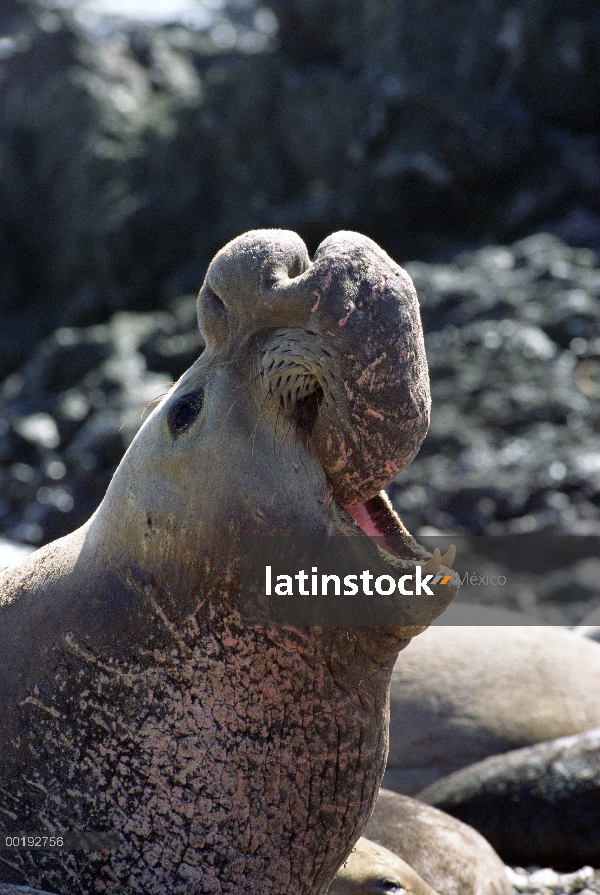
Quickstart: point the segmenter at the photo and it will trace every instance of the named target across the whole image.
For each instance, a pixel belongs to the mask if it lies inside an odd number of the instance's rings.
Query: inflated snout
[[[345,505],[361,504],[375,495],[414,458],[429,426],[430,397],[428,373],[417,297],[410,276],[370,239],[354,232],[339,232],[327,238],[319,247],[311,264],[303,241],[291,231],[266,230],[248,232],[227,245],[212,261],[198,300],[198,322],[209,347],[217,348],[254,331],[270,330],[259,364],[265,387],[273,394],[280,388],[283,409],[292,412],[295,404],[310,403],[310,437],[314,454],[328,476],[337,499]]]

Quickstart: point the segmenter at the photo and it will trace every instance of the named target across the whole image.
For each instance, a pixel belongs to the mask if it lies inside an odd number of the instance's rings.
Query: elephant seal
[[[329,890],[328,895],[439,895],[403,860],[384,847],[361,837],[347,859],[338,872]]]
[[[477,607],[480,626],[433,626],[411,644],[394,670],[391,689],[389,758],[383,786],[407,794],[415,794],[442,777],[494,754],[600,727],[600,700],[596,697],[600,676],[600,649],[597,644],[565,629],[549,626],[484,625],[484,607]],[[495,618],[492,609],[487,618]]]
[[[122,848],[110,853],[19,852],[1,867],[6,881],[45,887],[57,893],[103,892],[153,895],[325,893],[366,823],[376,797],[386,758],[390,677],[398,651],[440,613],[459,588],[456,574],[398,612],[394,625],[363,627],[242,626],[240,616],[240,535],[347,536],[372,551],[371,535],[395,536],[396,554],[377,548],[386,569],[414,574],[424,559],[427,571],[440,568],[439,550],[432,557],[412,539],[379,490],[415,455],[429,423],[429,386],[417,298],[410,279],[374,242],[358,234],[340,232],[323,241],[311,263],[302,239],[287,230],[247,232],[220,251],[210,265],[198,299],[198,321],[207,348],[144,423],[114,475],[101,506],[82,528],[38,551],[0,576],[0,817],[8,830],[71,830],[119,832]]]
[[[426,882],[442,895],[513,895],[504,865],[492,847],[475,829],[443,812],[412,798],[381,789],[372,815],[365,829],[364,836],[388,849],[408,863]]]
[[[600,858],[600,728],[575,736],[562,738],[488,758],[436,782],[421,793],[419,797],[473,826],[485,836],[507,863],[523,866],[537,865],[572,871],[586,865],[599,867]]]

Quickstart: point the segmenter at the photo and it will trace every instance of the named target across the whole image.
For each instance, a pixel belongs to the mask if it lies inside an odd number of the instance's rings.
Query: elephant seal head
[[[329,890],[328,895],[436,895],[435,891],[402,859],[384,847],[361,836],[349,857],[340,869]]]
[[[415,454],[428,426],[429,404],[427,372],[416,296],[409,277],[370,240],[354,233],[337,233],[321,244],[312,263],[296,234],[276,230],[248,232],[224,248],[212,261],[198,298],[198,318],[207,348],[144,423],[115,474],[100,508],[82,529],[34,554],[0,579],[0,667],[3,683],[0,711],[0,810],[13,811],[15,829],[91,829],[121,833],[123,849],[114,855],[73,853],[62,863],[40,851],[12,859],[10,882],[34,884],[57,892],[127,890],[131,895],[198,892],[274,895],[324,895],[372,810],[386,762],[390,677],[398,651],[443,610],[458,588],[457,578],[406,608],[393,623],[371,627],[243,626],[239,606],[240,537],[273,535],[310,536],[351,535],[360,549],[380,534],[400,545],[379,555],[387,568],[412,572],[428,555],[409,535],[380,490]]]
[[[414,458],[428,430],[430,409],[429,379],[417,298],[410,276],[368,238],[353,232],[334,233],[320,245],[311,264],[304,242],[295,234],[287,231],[252,231],[231,242],[213,259],[198,300],[198,320],[209,350],[217,350],[261,324],[268,329],[260,360],[261,383],[280,401],[282,412],[291,417],[303,413],[314,453],[327,476],[337,500],[345,506],[360,506],[373,497]]]

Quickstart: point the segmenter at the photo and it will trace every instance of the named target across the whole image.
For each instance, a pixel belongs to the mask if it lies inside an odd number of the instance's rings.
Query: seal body
[[[385,847],[408,863],[425,881],[442,895],[512,895],[512,889],[502,861],[488,842],[476,830],[446,813],[412,798],[381,788],[374,811],[365,830],[365,836]]]
[[[597,866],[600,862],[600,729],[543,743],[488,758],[438,781],[418,796],[472,825],[488,838],[506,862],[522,866],[538,865],[573,871],[585,865]]]
[[[122,847],[111,853],[19,852],[0,872],[7,882],[33,885],[59,894],[126,891],[130,895],[197,895],[201,893],[322,895],[361,833],[376,797],[386,757],[390,676],[399,650],[445,607],[458,588],[457,577],[399,615],[395,624],[366,628],[334,627],[242,626],[239,605],[239,559],[241,535],[347,535],[373,547],[346,507],[365,521],[369,534],[397,534],[402,546],[396,555],[380,550],[381,561],[394,572],[412,572],[426,556],[377,492],[415,453],[428,425],[429,395],[416,297],[409,280],[375,244],[357,234],[336,235],[311,264],[300,238],[285,231],[255,231],[231,243],[214,259],[199,297],[198,314],[207,349],[145,422],[121,463],[97,512],[80,530],[40,550],[0,577],[0,821],[7,830],[77,830],[121,833]]]
[[[402,859],[382,846],[361,837],[350,855],[338,872],[329,890],[328,895],[386,895],[386,893],[405,892],[409,895],[438,895],[435,891]]]
[[[433,626],[412,644],[395,667],[391,688],[390,752],[384,782],[386,788],[412,795],[452,772],[497,753],[589,730],[600,725],[600,702],[597,698],[597,683],[600,678],[600,649],[597,643],[555,626],[538,626],[494,624],[495,611],[477,607],[468,610],[466,620],[480,619],[480,625]]]
[[[249,880],[260,880],[261,891],[311,891],[316,877],[328,882],[338,867],[337,841],[352,842],[364,821],[364,794],[378,787],[385,759],[387,689],[396,653],[402,643],[390,632],[352,632],[344,638],[326,628],[315,632],[241,628],[231,591],[222,583],[216,602],[197,595],[197,603],[183,620],[163,610],[164,590],[135,578],[132,571],[128,590],[118,578],[104,577],[96,600],[76,574],[72,591],[59,577],[59,589],[44,587],[44,618],[35,619],[35,605],[27,608],[35,633],[47,646],[34,657],[46,674],[15,682],[16,705],[8,750],[3,749],[3,820],[16,830],[112,829],[124,834],[125,848],[111,856],[20,852],[15,881],[27,880],[59,892],[95,891],[99,883],[126,880],[134,892],[201,892],[211,882],[243,891]],[[60,574],[48,555],[21,572],[20,587],[31,587],[30,573]],[[27,593],[36,603],[42,595],[33,588]],[[48,603],[60,618],[49,619]],[[12,781],[7,798],[4,781]],[[101,605],[109,593],[110,607]],[[279,843],[274,861],[273,842]]]

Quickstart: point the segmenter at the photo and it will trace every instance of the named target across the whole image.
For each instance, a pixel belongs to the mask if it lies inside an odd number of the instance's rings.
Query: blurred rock
[[[551,235],[539,234],[507,247],[488,247],[460,256],[453,265],[407,264],[420,298],[432,384],[432,426],[417,458],[389,488],[395,505],[409,528],[494,535],[532,533],[600,535],[600,430],[596,405],[600,394],[600,271],[593,251],[569,248]]]
[[[28,886],[19,886],[2,883],[0,881],[0,895],[51,895],[51,893],[31,888]]]
[[[574,628],[574,633],[578,634],[594,641],[600,642],[600,606],[596,606],[594,609],[580,620],[580,624]]]
[[[600,872],[587,865],[572,873],[558,873],[550,868],[532,868],[528,869],[506,867],[508,875],[515,892],[527,895],[577,895],[593,895],[600,892]]]
[[[418,2],[342,0],[270,0],[279,20],[282,49],[294,60],[305,65],[336,65],[349,69],[393,69],[404,81],[426,85],[426,90],[452,96],[467,107],[471,96],[498,100],[500,107],[520,98],[535,114],[559,124],[575,124],[579,130],[597,130],[600,125],[600,85],[595,73],[600,62],[600,20],[596,3],[591,0],[570,4],[553,4],[543,0],[494,0],[483,5],[468,2],[434,9]]]
[[[115,468],[146,414],[199,355],[203,347],[195,319],[195,297],[182,297],[172,304],[172,310],[146,314],[119,312],[107,324],[79,329],[62,327],[42,342],[26,366],[5,380],[0,391],[0,530],[15,540],[39,545],[71,531],[83,523],[100,504]]]
[[[273,10],[255,2],[225,4],[220,20],[192,30],[179,25],[155,27],[132,24],[86,31],[62,9],[53,13],[9,0],[0,14],[0,375],[14,371],[36,340],[58,326],[83,326],[106,321],[115,310],[155,308],[199,285],[208,259],[226,240],[251,227],[280,226],[298,230],[312,248],[333,229],[348,228],[368,233],[396,257],[448,257],[468,244],[511,240],[543,226],[576,244],[600,247],[600,88],[597,80],[599,17],[592,0],[559,7],[546,0],[462,4],[436,8],[391,0],[272,1]]]
[[[203,140],[197,140],[193,152],[186,141],[194,138],[177,118],[178,113],[202,106],[202,83],[191,58],[193,34],[182,31],[114,33],[103,40],[93,40],[62,13],[36,13],[33,4],[21,6],[20,19],[0,20],[0,115],[0,319],[0,372],[12,371],[40,337],[58,325],[85,325],[105,320],[113,310],[157,305],[168,296],[168,282],[181,264],[193,257],[193,287],[202,280],[203,245],[198,243],[199,224],[205,216],[202,205],[206,187]]]

